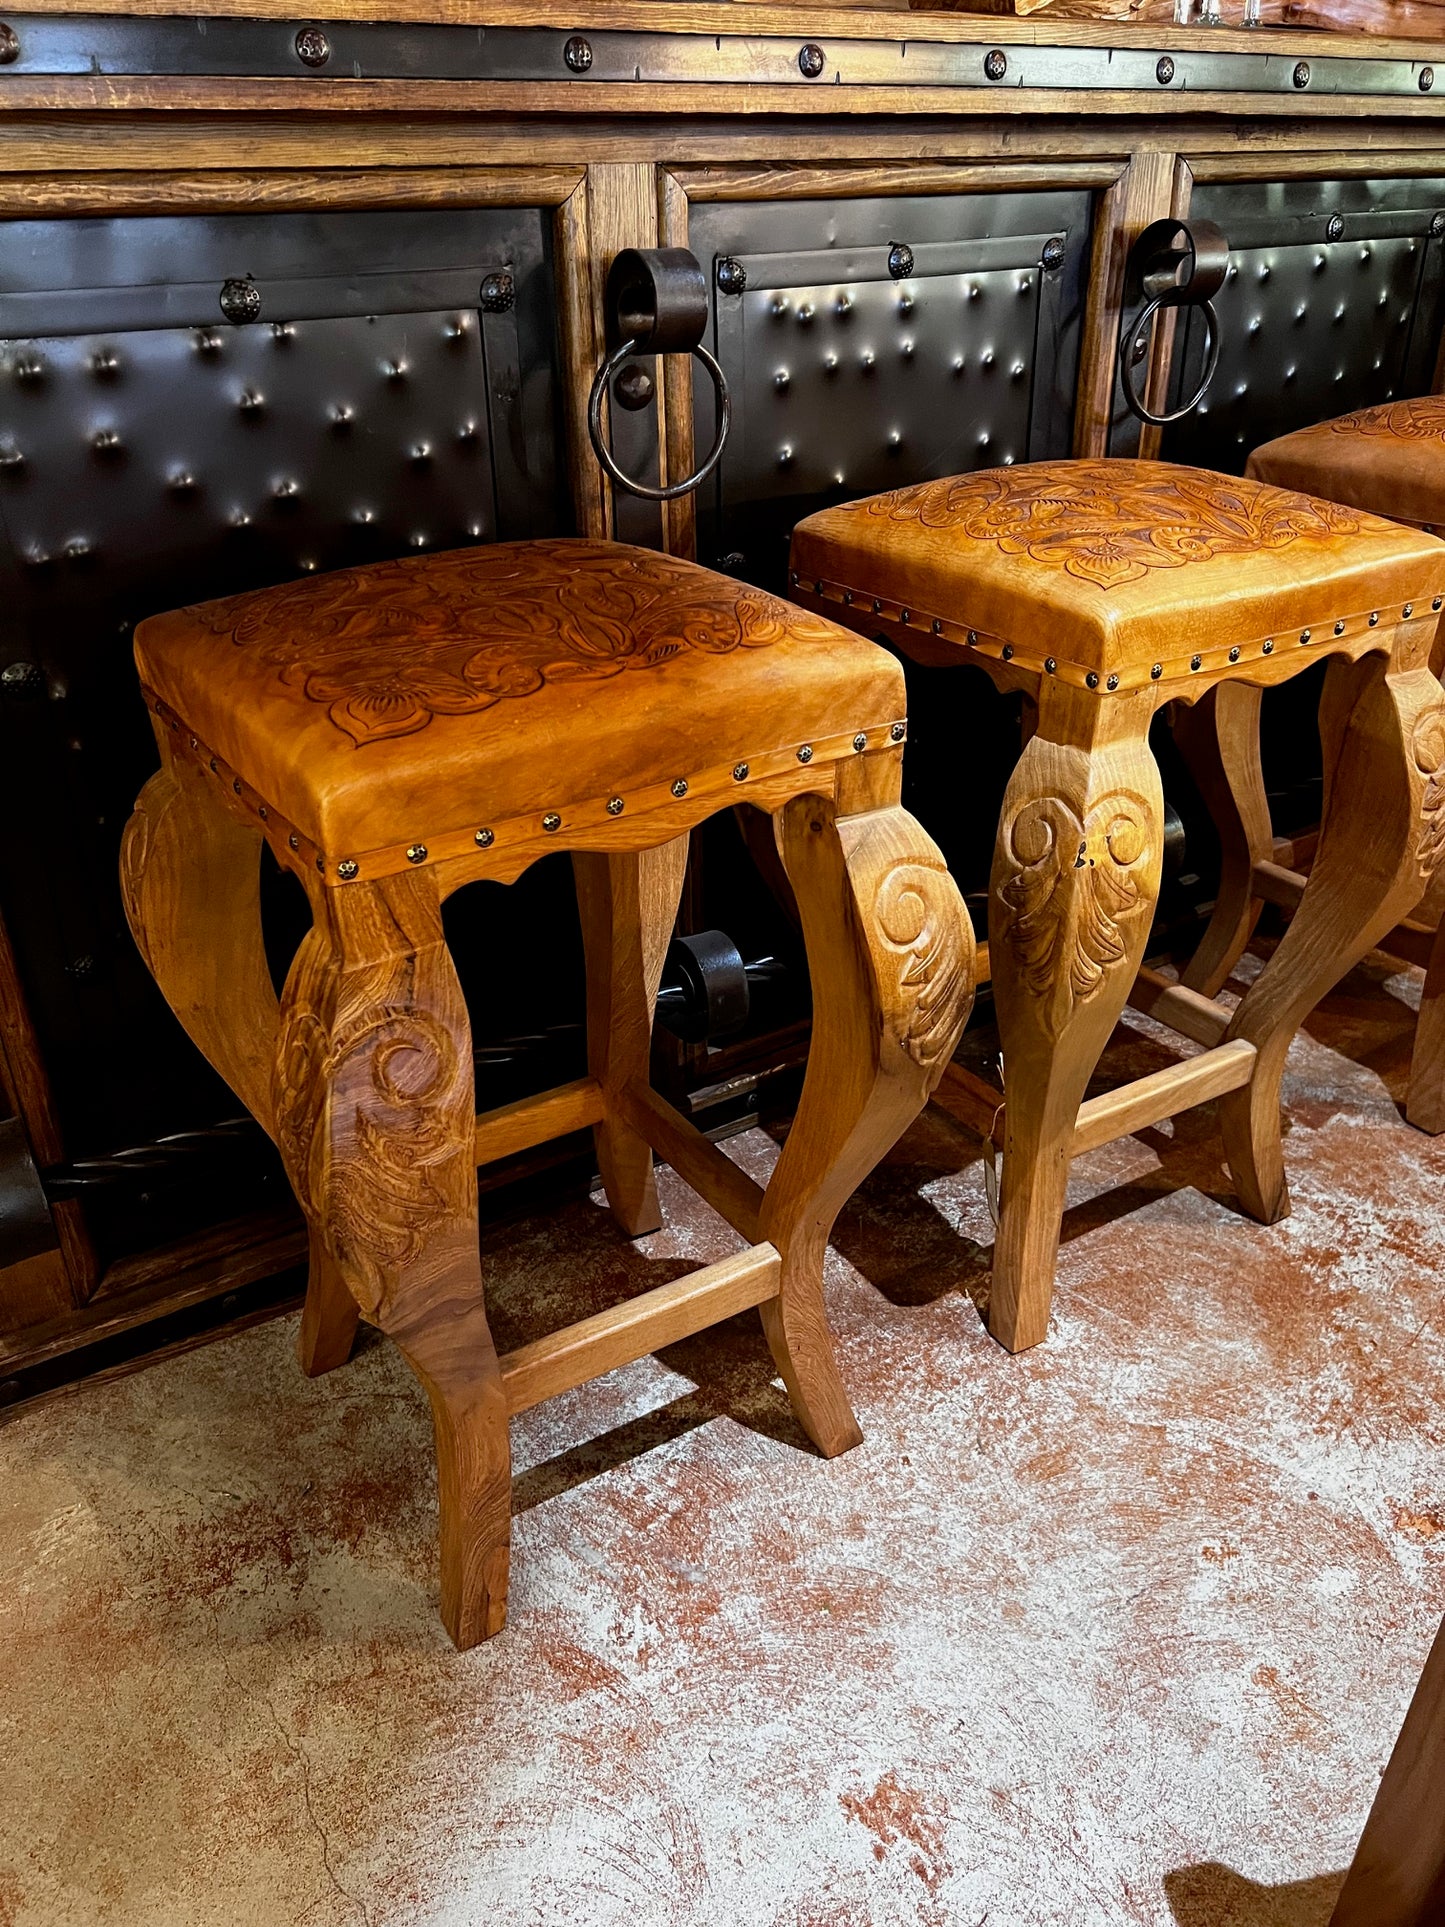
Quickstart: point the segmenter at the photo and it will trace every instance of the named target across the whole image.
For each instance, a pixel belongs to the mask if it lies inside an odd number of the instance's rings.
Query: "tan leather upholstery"
[[[903,489],[814,514],[796,527],[792,552],[793,588],[813,604],[838,605],[845,619],[866,630],[872,617],[984,657],[1103,691],[1236,673],[1308,637],[1341,646],[1408,617],[1434,619],[1445,597],[1445,544],[1376,516],[1250,480],[1155,461],[1061,461],[993,469]]]
[[[601,798],[637,808],[639,793],[670,789],[779,751],[790,767],[800,746],[851,756],[858,735],[877,748],[904,717],[903,677],[892,657],[855,634],[698,566],[639,548],[580,539],[492,545],[346,570],[154,617],[137,629],[136,659],[151,706],[231,777],[236,796],[262,813],[274,838],[273,811],[333,870],[334,860],[411,847],[501,820],[559,812]]]
[[[1249,458],[1247,473],[1264,481],[1306,491],[1425,528],[1445,527],[1445,396],[1427,396],[1360,410],[1305,428],[1258,447]]]

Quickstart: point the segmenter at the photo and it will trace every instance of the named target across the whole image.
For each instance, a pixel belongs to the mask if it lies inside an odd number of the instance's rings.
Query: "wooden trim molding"
[[[0,218],[189,214],[233,210],[264,211],[465,206],[554,206],[566,202],[584,178],[583,167],[548,164],[539,166],[395,168],[383,164],[373,169],[160,172],[77,172],[34,174],[9,182],[0,174]]]

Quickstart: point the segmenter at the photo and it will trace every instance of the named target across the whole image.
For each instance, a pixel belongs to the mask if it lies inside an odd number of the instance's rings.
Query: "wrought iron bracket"
[[[603,298],[609,349],[593,380],[587,411],[588,432],[599,463],[615,484],[644,499],[661,502],[677,499],[691,492],[713,471],[722,456],[731,423],[731,399],[726,378],[718,361],[701,343],[709,318],[709,299],[705,276],[695,256],[685,248],[625,249],[613,260]],[[712,448],[692,475],[665,486],[647,485],[628,476],[612,454],[603,429],[602,406],[615,373],[633,355],[689,353],[696,357],[711,376],[717,396],[717,430]],[[635,390],[619,398],[626,407],[646,405],[646,396],[639,405]]]
[[[1120,375],[1126,404],[1140,421],[1153,426],[1165,426],[1191,414],[1207,394],[1218,363],[1221,341],[1218,317],[1212,299],[1224,284],[1229,264],[1229,244],[1219,227],[1205,220],[1185,221],[1168,218],[1155,221],[1142,230],[1130,251],[1125,281],[1144,302],[1120,346]],[[1203,375],[1193,395],[1177,409],[1163,414],[1151,411],[1138,395],[1134,370],[1153,320],[1161,311],[1181,307],[1197,307],[1202,313],[1206,334]]]

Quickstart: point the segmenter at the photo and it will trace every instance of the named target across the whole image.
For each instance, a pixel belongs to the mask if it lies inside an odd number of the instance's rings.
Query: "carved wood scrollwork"
[[[416,1263],[438,1231],[464,1220],[472,1210],[475,1165],[471,1063],[458,1042],[467,1035],[464,1014],[450,1007],[455,984],[440,948],[347,972],[333,956],[317,955],[322,942],[313,931],[288,989],[274,1076],[276,1137],[297,1195],[341,1264],[364,1312],[375,1319],[384,1308],[390,1281]]]
[[[874,914],[884,956],[878,958],[880,978],[888,977],[887,962],[891,958],[896,1035],[902,1051],[927,1074],[936,1074],[952,1054],[972,1000],[972,953],[966,909],[941,857],[936,865],[917,860],[900,861],[884,872],[875,886]]]
[[[1098,991],[1110,970],[1125,960],[1128,946],[1124,924],[1152,908],[1153,892],[1146,884],[1152,852],[1151,811],[1142,795],[1118,788],[1097,799],[1083,819],[1062,797],[1046,796],[1027,799],[1003,827],[1001,853],[1006,873],[995,889],[1003,910],[1001,937],[1012,953],[1025,986],[1061,1020]]]
[[[1416,856],[1422,875],[1428,878],[1434,874],[1445,852],[1445,705],[1433,705],[1423,711],[1416,720],[1411,733],[1411,753],[1415,768],[1425,781],[1421,810],[1421,832]]]

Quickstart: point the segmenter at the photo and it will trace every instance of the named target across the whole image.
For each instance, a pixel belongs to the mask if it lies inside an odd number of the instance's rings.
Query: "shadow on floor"
[[[1263,1887],[1221,1863],[1209,1862],[1182,1868],[1165,1875],[1163,1886],[1177,1927],[1327,1927],[1346,1875],[1343,1870],[1277,1886]]]

